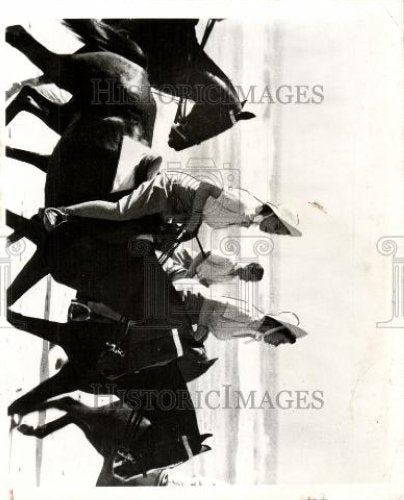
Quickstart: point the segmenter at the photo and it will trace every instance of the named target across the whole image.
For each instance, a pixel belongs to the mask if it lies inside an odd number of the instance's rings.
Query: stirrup
[[[90,321],[92,312],[88,305],[78,301],[72,300],[68,310],[68,321]]]
[[[56,208],[50,207],[44,209],[43,213],[42,218],[45,228],[48,232],[52,231],[64,223],[68,221],[69,216]]]

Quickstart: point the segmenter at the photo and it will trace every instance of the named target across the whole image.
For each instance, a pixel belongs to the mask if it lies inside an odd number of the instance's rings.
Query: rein
[[[181,243],[182,243],[181,234],[179,234],[178,238],[174,242],[168,250],[160,257],[159,262],[160,265],[164,265]],[[205,260],[207,256],[205,251],[204,250],[200,241],[198,235],[195,236],[202,255]]]
[[[195,236],[195,237],[198,245],[200,249],[202,255],[205,260],[207,257],[207,256],[203,248],[199,239],[198,235]]]
[[[142,421],[143,417],[142,413],[133,409],[129,416],[128,420],[126,424],[124,433],[120,444],[117,445],[113,451],[112,457],[119,456],[123,458],[131,458],[130,452],[129,448],[130,442],[133,438],[138,430]]]
[[[135,434],[138,430],[144,415],[140,411],[132,410],[127,422],[124,434],[122,440],[122,446],[125,447],[125,442],[129,443]]]

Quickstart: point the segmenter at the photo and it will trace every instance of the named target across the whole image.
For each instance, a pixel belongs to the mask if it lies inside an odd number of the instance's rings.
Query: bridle
[[[127,445],[135,438],[139,430],[143,417],[142,412],[134,409],[130,414],[128,420],[126,424],[124,433],[120,444],[116,446],[112,453],[113,461],[117,456],[123,460],[133,460],[133,457],[130,452]],[[145,472],[143,474],[145,477]]]
[[[174,123],[178,123],[186,118],[187,99],[180,96],[176,114],[174,119]],[[208,40],[211,33],[216,22],[222,19],[208,19],[202,39],[200,46],[200,49],[203,50]],[[188,67],[184,84],[188,84],[191,75],[192,67],[192,55],[190,52],[188,55]]]

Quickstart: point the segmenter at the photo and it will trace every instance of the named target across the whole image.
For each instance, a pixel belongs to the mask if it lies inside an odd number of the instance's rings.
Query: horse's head
[[[179,151],[198,144],[206,140],[216,136],[229,129],[239,121],[246,120],[256,117],[252,112],[242,111],[245,101],[237,106],[233,104],[214,105],[203,103],[196,103],[189,114],[181,119],[171,127],[168,144],[177,151]]]
[[[129,481],[139,475],[158,469],[165,469],[182,463],[201,453],[211,450],[209,446],[202,442],[213,435],[209,434],[183,434],[178,432],[177,425],[172,425],[173,429],[168,428],[164,425],[151,425],[140,438],[133,443],[131,449],[125,448],[118,449],[113,462],[113,474],[117,477],[125,481]]]

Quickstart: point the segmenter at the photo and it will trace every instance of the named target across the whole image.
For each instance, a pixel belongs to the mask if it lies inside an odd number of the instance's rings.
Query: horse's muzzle
[[[168,143],[169,146],[177,151],[180,151],[185,149],[198,143],[191,140],[184,134],[179,125],[173,125],[170,131]]]

